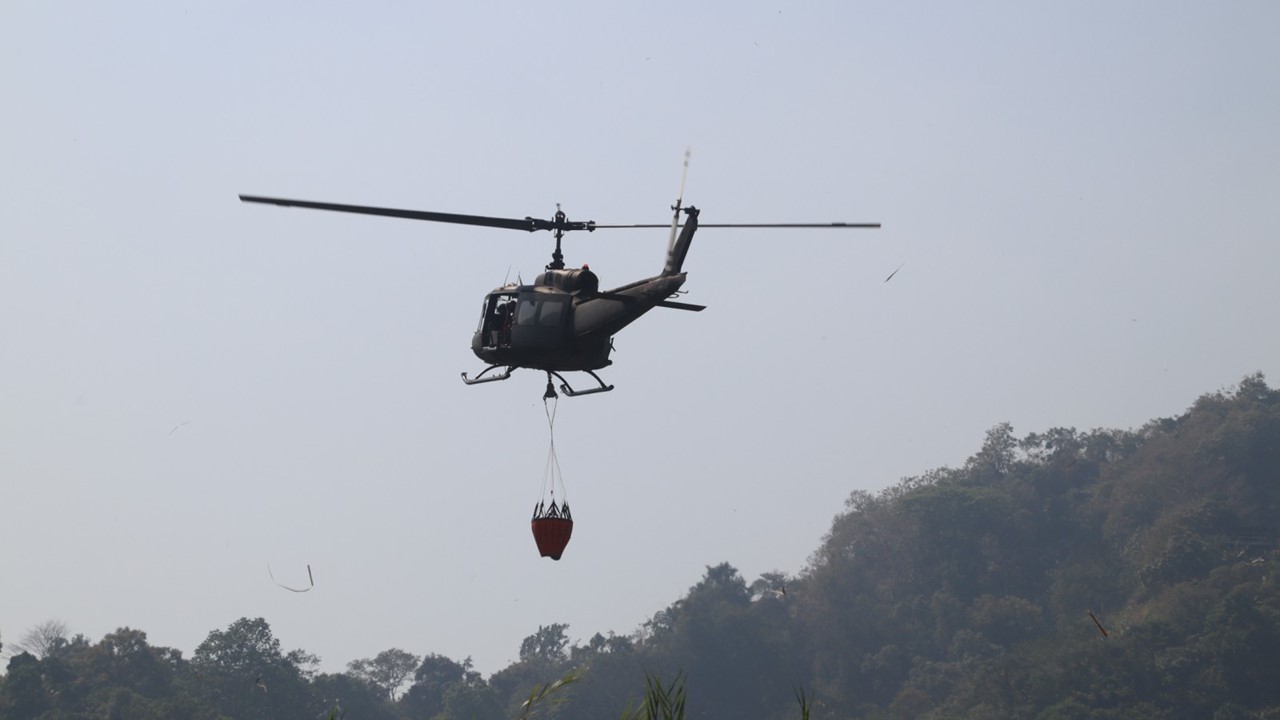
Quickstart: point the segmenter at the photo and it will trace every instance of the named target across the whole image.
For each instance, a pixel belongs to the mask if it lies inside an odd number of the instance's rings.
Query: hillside
[[[685,672],[690,718],[798,718],[795,693],[802,689],[816,718],[1189,718],[1280,717],[1280,416],[1280,394],[1255,374],[1231,390],[1204,395],[1179,417],[1153,420],[1137,430],[1054,429],[1018,438],[1007,423],[991,428],[982,447],[962,465],[907,479],[879,493],[853,492],[805,569],[794,578],[772,573],[749,582],[727,563],[709,566],[701,582],[634,632],[597,634],[583,645],[570,644],[564,624],[541,626],[523,642],[519,661],[485,679],[455,659],[395,651],[352,663],[345,674],[314,674],[315,659],[300,649],[285,653],[264,620],[245,619],[211,635],[191,656],[147,644],[145,633],[125,628],[94,642],[55,626],[21,639],[32,652],[13,655],[0,687],[0,718],[314,718],[340,703],[349,718],[512,718],[533,689],[576,670],[581,677],[541,712],[562,720],[614,717],[643,690],[646,671],[669,680]],[[636,584],[662,571],[662,557],[634,571]]]

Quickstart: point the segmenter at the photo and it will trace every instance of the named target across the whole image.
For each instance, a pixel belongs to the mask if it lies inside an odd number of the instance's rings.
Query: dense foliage
[[[749,584],[730,564],[714,565],[689,592],[628,636],[596,634],[583,644],[570,643],[565,624],[543,625],[521,644],[519,661],[485,679],[465,661],[393,649],[349,664],[347,673],[316,674],[317,659],[300,650],[285,653],[264,620],[245,618],[210,634],[188,659],[176,650],[151,646],[143,632],[124,627],[94,643],[53,621],[8,644],[8,669],[0,683],[0,718],[169,718],[197,720],[327,717],[338,706],[353,720],[440,720],[536,716],[568,720],[618,717],[664,678],[687,678],[679,688],[680,711],[693,718],[793,718],[801,715],[823,718],[1231,719],[1280,716],[1280,395],[1256,374],[1230,391],[1205,395],[1180,417],[1156,420],[1135,431],[1055,429],[1018,438],[1006,423],[992,428],[980,450],[960,468],[942,468],[875,494],[855,491],[804,571],[794,578],[771,572]],[[541,702],[551,680],[571,676],[552,702]]]

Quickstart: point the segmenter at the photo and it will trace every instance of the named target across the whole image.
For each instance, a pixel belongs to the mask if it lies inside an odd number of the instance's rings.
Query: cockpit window
[[[517,324],[522,326],[533,325],[537,316],[537,305],[533,298],[526,298],[521,300],[518,307],[516,320]]]

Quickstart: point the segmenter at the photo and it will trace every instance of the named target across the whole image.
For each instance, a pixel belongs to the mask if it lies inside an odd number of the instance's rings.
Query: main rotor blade
[[[706,228],[837,228],[881,228],[881,223],[859,223],[831,222],[829,223],[775,223],[753,224],[707,224],[699,223],[699,229]]]
[[[529,231],[553,229],[555,224],[550,221],[531,218],[517,219],[398,209],[307,201],[244,195],[239,198],[245,202],[351,213],[395,217],[428,221],[491,227]]]
[[[470,215],[320,202],[247,195],[238,196],[244,202],[390,217],[528,231],[557,229],[557,224],[553,221],[528,217],[521,219]],[[881,223],[856,223],[832,222],[828,223],[810,223],[700,224],[699,228],[879,228]],[[567,230],[669,228],[670,224],[597,224],[593,222],[565,221],[561,229]]]
[[[801,228],[856,229],[881,228],[881,223],[858,223],[832,222],[830,223],[768,223],[746,224],[733,223],[729,224],[709,224],[699,223],[698,228]],[[668,228],[669,224],[627,224],[623,225],[601,224],[593,224],[594,229],[621,229],[644,228]]]

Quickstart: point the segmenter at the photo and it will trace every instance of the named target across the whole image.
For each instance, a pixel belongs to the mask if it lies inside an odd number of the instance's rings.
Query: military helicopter
[[[505,380],[518,368],[545,371],[549,377],[545,398],[554,397],[553,375],[567,396],[589,395],[614,390],[594,372],[611,365],[612,338],[616,333],[655,307],[699,312],[706,307],[674,300],[686,279],[682,266],[698,227],[699,210],[694,206],[682,207],[684,185],[674,206],[665,264],[659,274],[604,291],[599,290],[599,279],[586,264],[579,268],[566,268],[561,247],[563,234],[570,231],[630,228],[667,228],[666,224],[635,224],[609,225],[569,220],[558,204],[553,219],[491,217],[318,202],[246,195],[238,196],[245,202],[528,231],[551,230],[556,241],[551,261],[532,284],[506,284],[486,294],[479,325],[471,341],[474,354],[489,365],[473,379],[463,372],[462,380],[469,385]],[[790,224],[707,224],[700,227],[720,228],[879,228],[879,223],[858,224],[835,222]],[[561,373],[581,371],[591,376],[598,386],[575,391]],[[679,225],[681,212],[686,217],[683,226]]]

